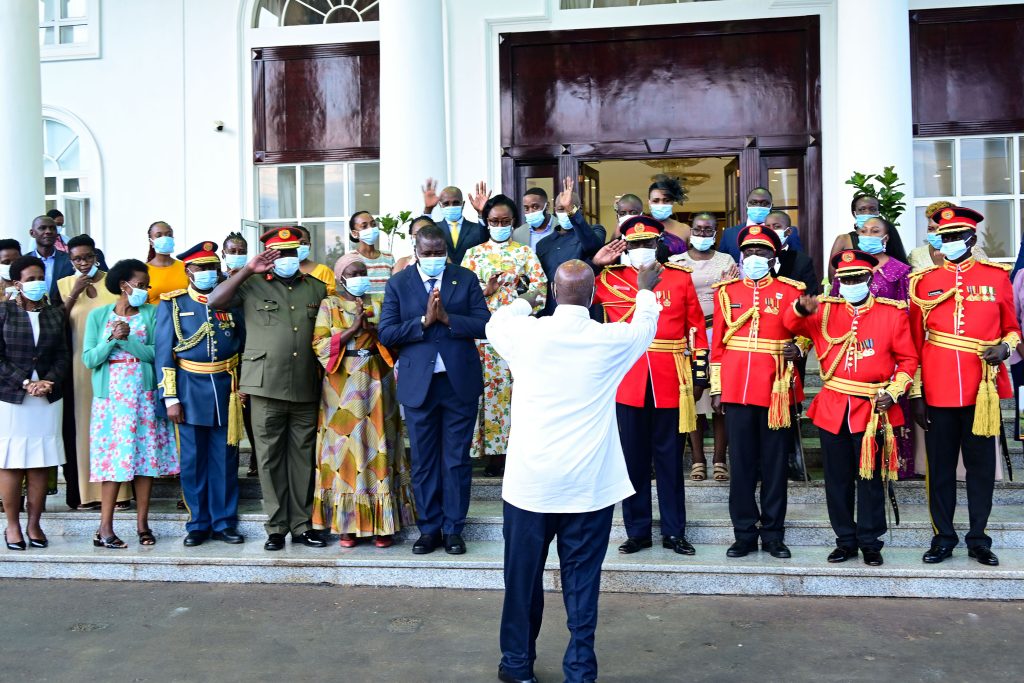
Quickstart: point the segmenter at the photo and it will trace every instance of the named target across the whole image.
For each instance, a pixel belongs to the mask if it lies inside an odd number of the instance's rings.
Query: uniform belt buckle
[[[357,356],[361,358],[363,358],[367,357],[371,355],[371,351],[368,349],[358,349],[357,352]]]

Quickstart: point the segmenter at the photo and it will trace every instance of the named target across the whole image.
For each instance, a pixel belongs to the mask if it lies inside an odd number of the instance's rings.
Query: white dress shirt
[[[653,341],[661,308],[652,292],[639,291],[631,323],[600,324],[592,320],[586,307],[559,304],[551,317],[533,318],[530,305],[521,298],[497,310],[486,327],[488,340],[509,365],[514,381],[511,403],[511,424],[502,494],[504,500],[522,510],[544,513],[578,513],[603,509],[633,494],[618,434],[615,406],[616,390],[623,377]]]
[[[417,271],[421,278],[424,286],[424,291],[426,291],[428,281],[431,279],[437,280],[433,288],[440,294],[444,272],[433,278],[425,273],[417,264]],[[436,356],[433,373],[436,374],[446,372],[446,368],[439,352]],[[429,306],[429,297],[428,304]]]

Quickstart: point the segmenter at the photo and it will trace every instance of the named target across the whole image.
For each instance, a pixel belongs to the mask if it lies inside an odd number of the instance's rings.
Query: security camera
[[[215,121],[214,122],[215,130],[219,132],[223,131],[224,129],[224,122],[219,120]]]

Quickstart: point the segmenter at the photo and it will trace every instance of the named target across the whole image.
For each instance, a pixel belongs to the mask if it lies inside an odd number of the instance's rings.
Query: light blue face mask
[[[371,284],[368,276],[353,276],[355,277],[343,278],[342,283],[346,290],[352,295],[356,297],[361,297],[367,292]]]
[[[217,285],[220,273],[216,270],[204,270],[198,271],[192,273],[193,284],[196,289],[200,291],[210,291]]]
[[[868,282],[864,282],[855,284],[845,284],[840,281],[839,290],[839,295],[847,302],[853,304],[859,303],[867,299],[870,292]]]
[[[927,233],[925,237],[925,241],[935,250],[941,250],[942,243],[941,236],[937,233]]]
[[[226,268],[230,270],[236,270],[242,268],[247,262],[248,258],[246,254],[228,254],[223,256],[223,262]]]
[[[311,250],[310,245],[304,245],[300,244],[297,248],[297,258],[299,259],[300,263],[308,259],[310,251]]]
[[[868,220],[880,217],[880,214],[856,214],[855,217],[855,224],[858,229],[862,228]]]
[[[21,291],[22,295],[27,299],[34,302],[40,301],[47,294],[47,288],[45,280],[38,281],[22,282]]]
[[[873,255],[881,253],[885,250],[885,244],[881,237],[870,235],[865,235],[858,238],[858,245],[860,250]]]
[[[374,245],[378,239],[380,231],[378,227],[371,227],[360,230],[358,234],[360,242],[370,245]]]
[[[965,240],[962,239],[950,242],[944,242],[941,244],[940,251],[947,260],[954,261],[958,260],[966,253],[968,248]]]
[[[162,237],[155,238],[152,243],[154,251],[159,254],[171,254],[175,249],[175,245],[173,236],[160,236]]]
[[[133,287],[128,295],[128,304],[132,307],[137,308],[146,303],[148,298],[148,291]]]
[[[447,257],[419,257],[419,266],[426,275],[433,278],[439,276],[445,269]]]
[[[762,256],[754,255],[750,255],[743,258],[742,263],[743,271],[746,277],[756,281],[765,277],[769,272],[769,259]]]
[[[442,211],[445,220],[450,223],[461,221],[463,214],[463,207],[459,205],[457,206],[451,206],[443,207]]]
[[[87,273],[78,272],[77,275],[81,277],[94,278],[98,271],[98,264],[94,264]]]
[[[697,236],[691,236],[690,246],[701,252],[705,252],[712,248],[715,243],[715,237]]]
[[[511,226],[500,226],[498,227],[491,227],[489,228],[491,239],[496,242],[506,242],[511,236],[512,230]]]
[[[540,211],[525,213],[525,221],[533,228],[538,228],[545,222],[545,210],[547,206],[546,203]]]
[[[660,221],[663,221],[669,218],[673,212],[673,204],[650,204],[650,210],[652,217]]]
[[[298,272],[300,262],[298,256],[291,256],[287,257],[280,257],[274,261],[274,271],[277,276],[287,279],[292,277]]]
[[[563,230],[567,230],[572,228],[572,224],[568,213],[564,212],[557,212],[556,215],[557,220],[560,226]]]
[[[749,206],[746,208],[748,220],[757,224],[763,224],[767,217],[771,211],[771,207],[755,206]]]

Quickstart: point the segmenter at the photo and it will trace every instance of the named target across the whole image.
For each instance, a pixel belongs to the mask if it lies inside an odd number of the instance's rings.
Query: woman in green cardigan
[[[93,396],[90,430],[90,482],[102,482],[101,523],[92,543],[99,548],[120,549],[128,546],[114,534],[113,519],[118,489],[124,481],[134,482],[138,513],[137,526],[140,545],[154,545],[155,538],[148,525],[148,514],[153,477],[178,474],[179,464],[171,424],[156,414],[156,385],[154,368],[156,307],[146,303],[149,289],[149,271],[142,261],[130,259],[118,262],[107,274],[104,284],[110,292],[119,297],[116,303],[94,309],[88,317],[83,345],[83,364],[92,370]]]

